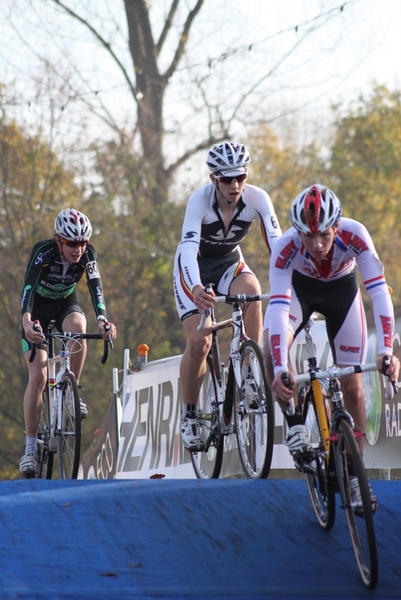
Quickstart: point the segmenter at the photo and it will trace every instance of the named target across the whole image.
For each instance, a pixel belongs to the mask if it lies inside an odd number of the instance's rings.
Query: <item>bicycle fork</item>
[[[330,437],[329,439],[332,459],[330,462],[330,469],[329,474],[332,481],[336,481],[335,491],[340,491],[342,506],[346,508],[348,501],[343,486],[338,484],[343,480],[344,473],[342,472],[345,467],[339,453],[340,452],[338,446],[339,436],[338,432],[341,421],[346,421],[351,428],[356,439],[361,435],[365,434],[356,432],[353,419],[349,412],[345,409],[343,399],[343,394],[338,380],[334,380],[330,382],[330,390],[333,412],[331,424]]]
[[[48,379],[49,401],[49,420],[50,424],[49,441],[48,443],[49,447],[49,451],[54,453],[57,449],[56,436],[55,438],[56,432],[55,432],[57,420],[58,390],[58,385],[56,379],[56,370],[55,361],[50,358],[48,368]]]

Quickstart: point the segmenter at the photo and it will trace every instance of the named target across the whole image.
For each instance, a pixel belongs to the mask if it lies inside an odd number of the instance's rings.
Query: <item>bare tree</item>
[[[270,90],[274,90],[274,78],[288,58],[293,55],[305,39],[340,13],[340,7],[336,5],[317,15],[296,28],[297,34],[281,56],[272,56],[263,68],[255,67],[249,57],[252,45],[242,45],[240,36],[234,47],[222,48],[215,40],[221,25],[210,19],[202,25],[202,39],[194,25],[206,3],[202,0],[168,0],[153,8],[147,0],[124,0],[125,24],[121,17],[121,6],[113,2],[104,3],[102,15],[99,5],[90,0],[56,0],[38,1],[28,0],[33,20],[59,48],[63,61],[68,59],[63,39],[71,39],[71,45],[80,44],[82,33],[87,32],[95,48],[101,48],[109,63],[113,63],[115,71],[129,94],[132,110],[125,108],[126,120],[124,127],[110,108],[88,83],[84,66],[70,59],[67,71],[53,60],[53,69],[71,89],[68,98],[61,106],[62,111],[70,103],[84,102],[92,119],[97,114],[126,144],[127,136],[132,139],[132,150],[145,173],[145,191],[152,205],[160,205],[166,200],[175,172],[195,154],[221,140],[232,137],[239,125],[249,125],[261,104],[266,105],[266,83],[272,81]],[[21,31],[19,39],[48,64],[50,56],[37,40],[27,41]],[[63,15],[76,26],[68,31],[55,29],[55,25]],[[15,13],[14,29],[18,31],[22,11],[18,14],[11,8],[8,17],[11,24]],[[190,39],[198,35],[198,47],[188,50]],[[194,118],[202,116],[202,131]],[[172,146],[175,152],[166,153],[166,147]],[[165,115],[167,104],[169,108],[168,120]],[[81,82],[83,90],[77,86],[77,80]],[[48,12],[51,7],[54,11],[53,16]],[[138,132],[140,144],[135,140]]]

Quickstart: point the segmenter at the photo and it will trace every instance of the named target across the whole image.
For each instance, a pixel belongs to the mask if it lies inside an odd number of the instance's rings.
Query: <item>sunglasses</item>
[[[70,241],[62,240],[66,245],[67,247],[72,248],[80,247],[84,247],[86,246],[88,242],[86,241]]]
[[[243,181],[247,178],[247,173],[243,173],[243,174],[231,177],[225,176],[215,176],[218,181],[224,184],[231,184],[234,180],[238,182],[239,183]]]

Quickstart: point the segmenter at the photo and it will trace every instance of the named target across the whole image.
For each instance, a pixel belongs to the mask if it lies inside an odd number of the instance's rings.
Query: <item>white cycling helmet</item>
[[[54,224],[55,234],[56,235],[65,240],[72,241],[89,241],[92,233],[92,227],[88,217],[82,213],[72,208],[69,208],[60,212],[57,217]]]
[[[294,200],[290,209],[290,218],[293,226],[299,231],[305,233],[313,233],[322,232],[337,224],[341,217],[342,211],[341,203],[333,191],[322,185],[316,184],[302,191]]]
[[[249,164],[251,160],[247,148],[242,144],[234,142],[224,142],[220,144],[213,146],[209,151],[206,162],[207,166],[212,173],[216,175],[233,176],[247,173]]]

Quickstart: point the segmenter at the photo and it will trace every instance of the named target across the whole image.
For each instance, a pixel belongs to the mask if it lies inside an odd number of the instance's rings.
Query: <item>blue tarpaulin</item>
[[[375,517],[380,569],[378,585],[374,593],[363,586],[355,561],[344,516],[337,500],[337,516],[333,531],[324,532],[317,523],[311,508],[305,484],[302,480],[210,480],[156,480],[58,481],[19,480],[0,483],[0,598],[60,599],[169,598],[191,599],[326,598],[400,598],[401,591],[401,481],[371,481],[380,505]]]

